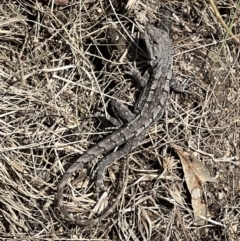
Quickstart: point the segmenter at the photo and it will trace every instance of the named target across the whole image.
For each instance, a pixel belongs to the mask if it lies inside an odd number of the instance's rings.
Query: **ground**
[[[95,0],[78,1],[70,0],[27,0],[5,1],[0,2],[0,107],[0,166],[0,238],[4,240],[111,240],[240,240],[240,192],[239,157],[240,137],[239,24],[239,2],[230,0],[216,1],[184,1],[131,0],[127,1]],[[135,63],[143,73],[149,64],[142,34],[147,23],[161,26],[166,9],[172,13],[170,35],[173,43],[174,55],[173,74],[180,83],[186,80],[191,83],[186,94],[172,91],[164,117],[152,126],[144,140],[126,158],[115,163],[107,169],[104,184],[108,190],[105,202],[110,201],[122,185],[122,167],[125,162],[128,170],[127,185],[116,209],[95,226],[79,226],[67,220],[59,210],[56,197],[58,185],[66,169],[85,151],[112,132],[112,124],[99,114],[111,113],[109,101],[116,97],[132,109],[138,97],[140,89],[128,73],[128,62]],[[64,194],[67,208],[78,220],[100,215],[101,211],[96,209],[97,200],[93,179],[91,174],[96,167],[96,159],[94,163],[85,164],[74,177]],[[197,212],[203,213],[197,224]],[[196,198],[196,189],[201,193]]]

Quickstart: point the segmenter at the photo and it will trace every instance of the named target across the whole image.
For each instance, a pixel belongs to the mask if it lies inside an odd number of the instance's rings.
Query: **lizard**
[[[142,88],[142,90],[139,98],[135,105],[133,113],[124,105],[119,100],[113,100],[113,106],[117,109],[121,116],[127,119],[127,123],[102,140],[84,153],[70,166],[63,176],[59,184],[57,197],[60,210],[61,210],[65,217],[71,221],[81,225],[91,225],[95,224],[107,216],[115,207],[123,192],[124,187],[121,190],[112,206],[108,209],[100,216],[94,219],[80,220],[74,218],[65,208],[63,200],[63,195],[64,189],[71,175],[79,169],[82,164],[91,162],[99,156],[104,156],[102,160],[98,163],[96,187],[101,186],[104,176],[104,171],[107,166],[120,159],[127,156],[138,143],[143,140],[150,126],[157,122],[164,114],[169,94],[171,88],[181,92],[185,92],[185,87],[179,85],[172,77],[172,67],[173,63],[172,50],[172,45],[169,33],[165,30],[158,28],[151,24],[146,24],[144,36],[147,51],[150,58],[150,67],[148,72],[142,77],[139,71],[135,69],[132,69],[131,74],[136,80]],[[111,152],[117,147],[123,147],[115,152]],[[126,180],[123,185],[126,186]]]

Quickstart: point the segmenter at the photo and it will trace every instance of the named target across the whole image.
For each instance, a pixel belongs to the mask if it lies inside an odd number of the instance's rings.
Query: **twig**
[[[212,7],[216,15],[216,16],[219,20],[224,28],[227,32],[227,34],[228,34],[238,43],[240,43],[240,41],[238,37],[232,33],[231,28],[228,27],[222,18],[213,0],[209,0],[210,4]]]

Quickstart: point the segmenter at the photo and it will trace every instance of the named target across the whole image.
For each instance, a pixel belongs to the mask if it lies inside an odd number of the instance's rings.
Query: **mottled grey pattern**
[[[145,29],[145,39],[146,45],[151,61],[151,67],[148,74],[143,76],[142,78],[137,70],[132,70],[132,74],[143,88],[142,93],[135,105],[134,112],[127,118],[125,117],[129,122],[111,134],[87,151],[74,162],[66,172],[61,181],[58,188],[58,200],[60,209],[67,218],[72,221],[82,225],[89,225],[94,224],[111,212],[111,210],[109,210],[100,217],[92,220],[77,220],[71,216],[65,208],[63,202],[63,192],[68,180],[75,171],[84,163],[91,162],[99,156],[101,155],[105,155],[98,166],[97,173],[97,186],[100,186],[104,176],[104,171],[107,166],[125,156],[144,138],[148,130],[148,128],[160,118],[161,118],[165,110],[170,88],[170,81],[172,77],[172,46],[171,41],[167,32],[157,28],[152,25],[148,24]],[[115,101],[115,107],[121,116],[121,108],[124,109],[125,116],[128,111],[126,111],[126,106],[122,107],[121,103]],[[118,147],[124,145],[117,152],[109,152]]]

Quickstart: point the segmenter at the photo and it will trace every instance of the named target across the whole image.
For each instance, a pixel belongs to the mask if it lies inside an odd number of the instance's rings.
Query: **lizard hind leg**
[[[117,161],[126,156],[131,151],[132,147],[136,144],[136,140],[129,140],[131,141],[127,142],[123,148],[115,152],[113,152],[104,157],[98,165],[96,170],[95,170],[93,174],[94,176],[97,172],[96,183],[96,189],[97,197],[101,188],[101,190],[106,190],[106,188],[104,186],[103,182],[105,175],[105,169],[112,164],[112,163]]]
[[[106,128],[108,130],[113,130],[121,128],[124,124],[131,122],[135,117],[136,115],[131,112],[126,105],[119,101],[120,100],[112,99],[111,102],[111,107],[112,111],[114,114],[114,116],[107,115],[106,118],[109,121],[115,126]]]
[[[136,115],[129,110],[127,106],[120,101],[115,99],[112,99],[111,102],[111,107],[113,111],[114,112],[116,117],[115,118],[122,124],[116,127],[120,128],[123,124],[124,123],[128,123],[132,121],[135,117]]]
[[[104,157],[98,165],[97,169],[94,172],[94,174],[97,173],[96,182],[96,192],[98,196],[100,190],[106,190],[105,186],[104,186],[103,182],[105,175],[105,169],[109,166],[114,162],[126,156],[129,152],[131,148],[128,146],[127,146],[122,149],[115,152],[113,152],[108,155]]]
[[[114,125],[113,127],[108,127],[105,129],[109,130],[113,130],[121,128],[125,123],[129,123],[130,122],[134,119],[136,115],[129,110],[127,106],[120,101],[116,99],[112,99],[110,102],[111,109],[114,114],[114,116],[109,115],[106,111],[106,114],[102,113],[104,112],[103,110],[99,110],[99,111],[97,114],[93,115],[89,115],[89,117],[101,117],[106,119]]]
[[[143,139],[147,132],[147,130],[144,130],[139,136],[139,138],[134,138],[130,140],[126,143],[125,144],[123,148],[115,152],[110,153],[101,160],[93,174],[94,176],[97,172],[96,188],[97,196],[100,189],[104,190],[106,189],[103,184],[103,180],[105,176],[105,169],[113,163],[127,156],[131,151],[134,146],[138,145],[141,140]]]
[[[150,77],[149,73],[150,72],[146,71],[143,76],[141,74],[139,70],[138,70],[134,67],[129,74],[130,74],[140,87],[145,87]]]

